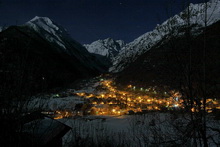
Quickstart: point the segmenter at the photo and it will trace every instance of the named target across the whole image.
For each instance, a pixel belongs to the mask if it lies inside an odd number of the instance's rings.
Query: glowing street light
[[[177,104],[175,104],[174,107],[179,107],[179,105]]]

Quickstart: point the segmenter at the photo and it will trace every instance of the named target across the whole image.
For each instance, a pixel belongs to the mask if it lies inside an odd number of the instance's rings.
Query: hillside
[[[206,79],[205,79],[207,91],[210,96],[219,96],[220,81],[219,74],[220,60],[219,62],[220,54],[220,21],[217,22],[206,29],[203,33],[196,37],[192,37],[189,41],[187,38],[189,36],[184,36],[176,38],[175,37],[166,43],[162,45],[160,43],[156,45],[150,50],[139,57],[138,59],[122,72],[118,74],[117,83],[124,85],[134,84],[140,87],[153,87],[155,86],[163,89],[165,88],[182,90],[183,86],[187,84],[188,80],[189,74],[192,79],[192,82],[195,87],[198,87],[204,84],[204,70]],[[190,66],[191,70],[188,70]],[[206,39],[203,37],[206,36]]]

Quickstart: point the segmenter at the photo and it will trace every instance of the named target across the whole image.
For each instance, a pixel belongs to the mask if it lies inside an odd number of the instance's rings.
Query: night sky
[[[0,0],[0,26],[19,25],[23,24],[31,19],[35,16],[43,16],[51,18],[52,20],[66,28],[72,37],[74,39],[78,41],[83,44],[92,42],[99,39],[104,39],[110,37],[114,39],[121,39],[128,43],[143,34],[147,32],[152,30],[156,25],[161,23],[171,16],[181,11],[184,6],[183,2],[188,0]],[[191,0],[192,3],[197,3],[202,2],[205,0]]]

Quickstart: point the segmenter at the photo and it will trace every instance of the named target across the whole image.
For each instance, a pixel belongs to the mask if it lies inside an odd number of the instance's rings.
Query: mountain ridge
[[[124,47],[123,47],[119,53],[113,60],[113,65],[114,66],[110,67],[109,71],[115,73],[119,72],[123,70],[131,63],[135,61],[139,56],[148,51],[155,45],[163,39],[167,37],[168,37],[169,40],[169,35],[183,35],[179,32],[171,32],[174,30],[180,30],[187,25],[187,21],[185,15],[187,11],[187,7],[185,10],[163,22],[161,25],[156,25],[155,29],[140,36],[133,41],[129,43]],[[203,14],[205,11],[206,6],[203,2],[199,4],[190,4],[189,8],[191,15],[190,14],[191,26],[195,25],[194,30],[193,28],[194,34],[199,34],[202,32],[197,32],[201,27],[205,25],[203,20],[204,20],[205,15]],[[207,3],[207,12],[208,16],[207,25],[210,25],[220,20],[220,1],[218,0],[214,0]]]

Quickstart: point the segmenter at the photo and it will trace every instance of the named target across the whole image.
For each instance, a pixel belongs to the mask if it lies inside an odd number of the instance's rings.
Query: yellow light
[[[86,95],[84,94],[86,93],[77,93],[77,95],[82,96]]]
[[[117,110],[113,109],[112,108],[112,112],[115,112]]]
[[[54,119],[62,119],[63,117],[61,114],[60,116],[54,117]]]

